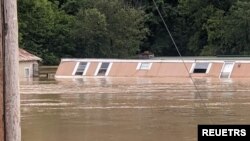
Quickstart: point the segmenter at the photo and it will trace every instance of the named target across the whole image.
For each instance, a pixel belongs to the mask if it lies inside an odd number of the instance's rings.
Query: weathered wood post
[[[4,110],[3,93],[3,75],[4,73],[3,68],[3,64],[4,60],[3,59],[3,19],[2,4],[2,0],[0,0],[1,1],[0,6],[0,141],[4,141]]]
[[[19,86],[18,71],[19,73],[18,43],[18,33],[17,10],[17,0],[1,0],[1,28],[0,26],[1,31],[0,36],[1,34],[0,57],[0,85],[0,92],[1,92],[0,100],[1,108],[3,111],[4,116],[0,116],[4,118],[1,122],[0,130],[1,134],[0,133],[1,140],[8,141],[21,141],[20,113],[20,103]],[[3,97],[3,100],[1,100],[1,97]]]

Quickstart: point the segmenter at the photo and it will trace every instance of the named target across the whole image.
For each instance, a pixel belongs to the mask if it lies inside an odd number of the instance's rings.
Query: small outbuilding
[[[30,53],[23,49],[19,48],[19,78],[23,78],[38,77],[39,75],[39,62],[43,60],[42,59]]]

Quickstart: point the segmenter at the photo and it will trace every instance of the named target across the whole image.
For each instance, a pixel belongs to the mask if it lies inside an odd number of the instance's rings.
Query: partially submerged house
[[[94,77],[189,77],[190,75],[194,77],[203,77],[226,78],[243,78],[250,77],[250,58],[244,57],[186,57],[182,58],[178,57],[168,57],[166,58],[157,58],[136,60],[122,59],[62,59],[56,73],[55,78],[71,78]]]
[[[19,48],[19,77],[22,78],[27,78],[35,76],[36,76],[40,75],[38,73],[38,67],[39,61],[43,60],[42,59],[28,52],[23,49]]]

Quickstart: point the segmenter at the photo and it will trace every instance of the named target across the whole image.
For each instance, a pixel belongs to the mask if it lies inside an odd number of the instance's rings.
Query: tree
[[[156,56],[174,56],[178,55],[169,34],[168,34],[152,0],[19,0],[18,5],[19,12],[20,42],[22,47],[43,58],[45,64],[57,64],[62,57],[74,57],[131,58],[138,52],[149,51],[153,52]],[[173,37],[182,55],[212,55],[235,54],[246,54],[250,52],[249,45],[249,2],[246,0],[155,0],[156,4],[164,18]]]
[[[250,28],[249,24],[250,20],[249,15],[250,17],[250,2],[237,1],[229,10],[227,15],[223,16],[224,14],[220,12],[220,13],[213,17],[209,19],[207,24],[206,27],[208,34],[208,44],[205,48],[203,54],[216,55],[241,55],[248,54],[250,51],[250,31],[249,33]],[[209,47],[210,52],[206,51]]]
[[[139,49],[140,45],[142,41],[145,37],[147,33],[147,29],[144,25],[144,14],[142,10],[129,7],[130,6],[124,6],[123,2],[119,0],[112,0],[104,1],[100,0],[94,1],[88,0],[90,1],[84,0],[84,5],[77,15],[73,34],[78,44],[78,49],[81,49],[82,55],[78,55],[81,57],[111,57],[122,58],[134,56]]]
[[[175,48],[170,38],[170,36],[166,30],[162,20],[160,17],[152,0],[146,0],[143,4],[143,8],[146,13],[147,17],[145,20],[146,20],[146,25],[149,27],[150,33],[146,39],[141,47],[141,51],[145,51],[147,50],[151,51],[157,56],[170,56],[177,55],[176,49]],[[173,36],[176,41],[177,44],[180,48],[181,52],[185,52],[184,48],[186,40],[184,40],[183,36],[181,36],[183,31],[178,29],[184,26],[180,25],[182,24],[182,19],[181,19],[177,8],[178,4],[178,1],[164,0],[155,0],[156,4],[160,11],[164,19],[167,24],[169,29]]]
[[[58,10],[56,6],[50,2],[46,0],[18,0],[19,19],[20,43],[20,47],[24,48],[38,56],[42,58],[45,64],[56,64],[59,62],[59,58],[70,53],[72,50],[69,39],[69,28],[71,17],[67,15],[62,11]]]
[[[107,45],[106,47],[107,41],[106,37],[107,35],[107,24],[105,15],[101,13],[98,9],[94,8],[92,9],[80,10],[77,16],[76,23],[75,21],[74,29],[72,33],[77,44],[78,55],[77,53],[76,56],[81,57],[105,57],[108,52],[110,51],[108,47]]]

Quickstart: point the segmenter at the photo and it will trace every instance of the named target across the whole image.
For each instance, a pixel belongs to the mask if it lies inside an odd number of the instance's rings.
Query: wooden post
[[[0,0],[1,1],[0,4],[0,141],[4,141],[4,110],[3,93],[3,80],[4,78],[3,77],[4,72],[3,69],[4,71],[3,67],[4,69],[3,63],[4,65],[3,61],[4,63],[3,56],[3,24],[4,26],[3,19],[3,15],[2,0]]]
[[[4,141],[21,141],[20,115],[20,105],[19,84],[18,73],[19,73],[18,42],[18,33],[17,10],[17,0],[1,0],[2,9],[1,13],[2,17],[1,21],[2,21],[1,27],[2,29],[2,50],[1,48],[2,54],[1,58],[3,69],[3,79],[1,80],[3,89],[4,115]]]

